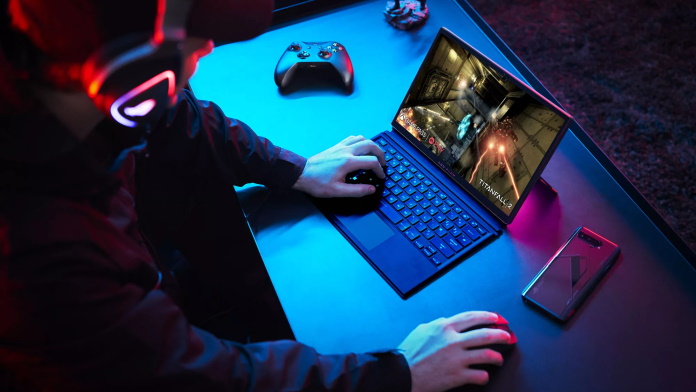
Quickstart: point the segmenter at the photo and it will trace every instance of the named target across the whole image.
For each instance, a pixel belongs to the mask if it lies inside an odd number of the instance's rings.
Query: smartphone
[[[540,309],[558,321],[565,322],[571,317],[619,255],[620,249],[617,245],[598,234],[584,227],[578,227],[561,248],[557,251],[523,291],[522,296],[523,301]]]

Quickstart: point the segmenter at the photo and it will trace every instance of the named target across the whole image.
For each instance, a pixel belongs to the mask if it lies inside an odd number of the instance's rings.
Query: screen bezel
[[[506,225],[512,222],[549,161],[569,127],[572,118],[569,114],[546,98],[528,85],[474,48],[445,27],[441,27],[412,82],[392,121],[392,127],[445,173],[498,219]],[[457,44],[475,56],[479,61],[507,78],[521,90],[538,101],[563,119],[563,123],[558,132],[541,161],[530,177],[529,181],[512,210],[507,214],[480,192],[476,188],[454,171],[443,161],[409,133],[397,120],[399,115],[422,72],[426,71],[441,39],[443,36]]]

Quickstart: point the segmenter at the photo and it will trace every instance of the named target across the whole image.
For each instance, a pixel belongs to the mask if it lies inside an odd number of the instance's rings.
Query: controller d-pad
[[[306,51],[303,51],[297,54],[297,56],[301,59],[305,59],[309,57],[310,55],[310,53]]]
[[[293,42],[288,48],[288,50],[295,51],[300,51],[301,49],[301,45],[299,43],[295,42]]]

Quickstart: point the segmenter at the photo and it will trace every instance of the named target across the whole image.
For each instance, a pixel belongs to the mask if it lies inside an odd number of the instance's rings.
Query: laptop
[[[385,152],[387,177],[381,195],[371,202],[353,199],[327,199],[315,201],[322,212],[402,298],[408,297],[501,235],[503,228],[512,221],[558,145],[572,117],[445,28],[441,28],[393,119],[391,129],[372,138]]]

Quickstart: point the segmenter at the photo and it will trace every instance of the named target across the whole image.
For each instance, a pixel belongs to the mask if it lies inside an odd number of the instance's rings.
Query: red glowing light
[[[477,171],[483,159],[489,150],[486,150],[481,156],[478,162],[475,167],[474,171],[472,173],[469,183],[473,183],[472,182]]]
[[[519,201],[520,196],[517,188],[515,180],[512,174],[512,168],[508,163],[506,158],[503,154],[502,160],[503,159],[506,168],[507,167],[508,168],[507,172],[510,177],[511,182],[517,198]]]

